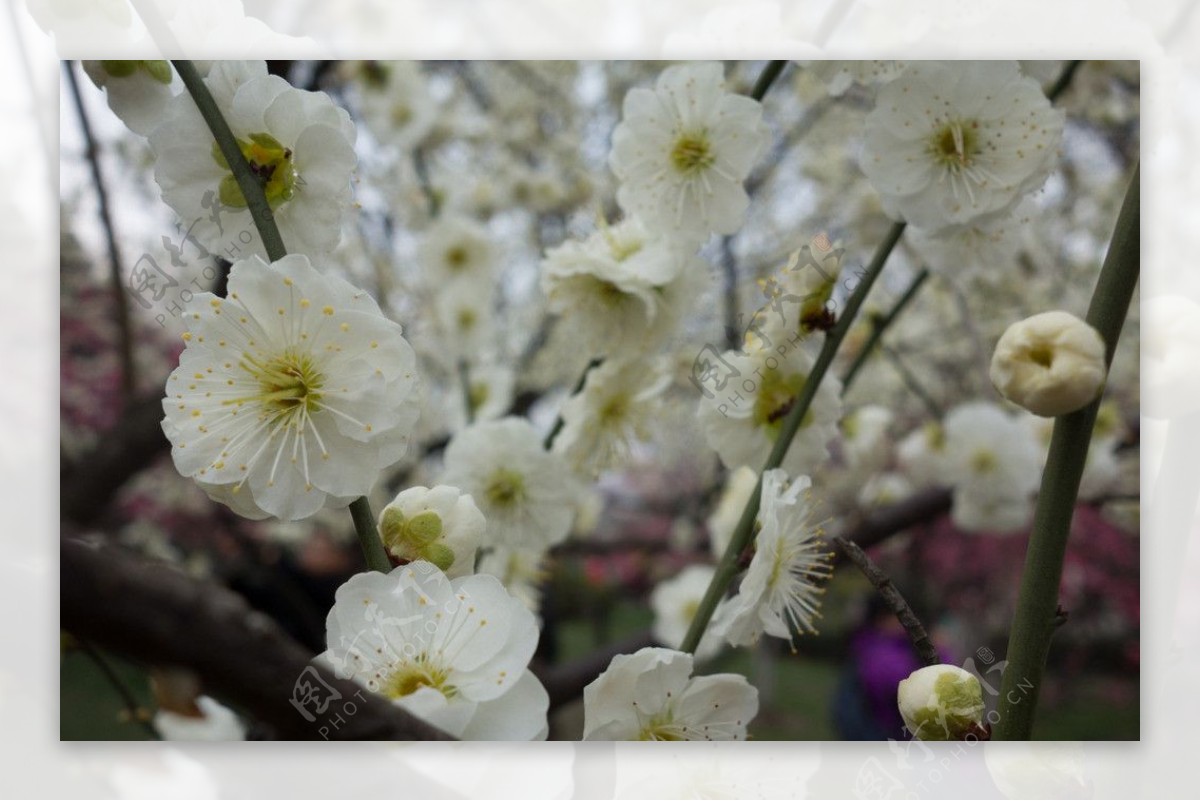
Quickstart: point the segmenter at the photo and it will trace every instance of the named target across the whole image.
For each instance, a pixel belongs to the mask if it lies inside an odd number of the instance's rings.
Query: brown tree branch
[[[151,665],[187,667],[200,677],[206,691],[271,727],[278,738],[292,740],[334,739],[345,740],[447,740],[448,735],[350,680],[338,678],[330,670],[310,664],[313,655],[289,637],[267,615],[251,610],[241,597],[226,589],[182,574],[166,564],[138,558],[110,545],[95,546],[66,538],[61,545],[61,625],[71,633]],[[296,683],[313,666],[326,684],[342,696],[323,717],[308,721],[292,703]]]
[[[918,655],[926,666],[934,665],[940,662],[937,652],[924,627],[887,574],[876,565],[857,544],[840,536],[832,539],[846,557],[860,569],[891,609],[904,628]]]

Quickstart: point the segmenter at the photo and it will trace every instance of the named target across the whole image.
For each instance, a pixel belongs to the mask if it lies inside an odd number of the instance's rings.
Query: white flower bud
[[[1087,323],[1064,311],[1052,311],[1036,315],[1012,324],[997,342],[990,369],[991,382],[1004,397],[1040,416],[1052,417],[1076,411],[1094,400],[1101,391],[1106,377],[1105,344],[1099,333]]]
[[[915,739],[931,741],[961,740],[982,723],[984,707],[980,683],[972,673],[954,666],[942,664],[919,669],[900,682],[898,688],[898,707],[905,723]]]

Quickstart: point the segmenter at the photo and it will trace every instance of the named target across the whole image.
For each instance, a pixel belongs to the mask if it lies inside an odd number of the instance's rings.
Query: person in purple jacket
[[[835,696],[833,714],[835,727],[842,740],[909,740],[897,703],[898,683],[923,666],[902,626],[881,597],[873,593],[869,598],[863,622],[850,638],[849,649],[850,662],[842,673]],[[950,663],[950,659],[944,648],[938,648],[942,662]]]

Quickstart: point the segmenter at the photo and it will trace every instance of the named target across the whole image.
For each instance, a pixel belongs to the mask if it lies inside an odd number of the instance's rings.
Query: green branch
[[[792,408],[783,422],[778,436],[713,577],[692,621],[681,647],[683,651],[694,653],[718,604],[736,575],[740,556],[753,540],[755,523],[761,501],[762,473],[780,466],[816,395],[821,383],[866,297],[882,270],[887,259],[903,233],[907,223],[896,221],[880,244],[861,279],[848,299],[835,327],[827,334],[815,363]]]
[[[360,497],[351,503],[349,507],[358,539],[363,551],[367,564],[370,569],[386,573],[392,571],[392,563],[379,537],[373,512],[366,497]]]
[[[1003,678],[994,740],[1027,740],[1031,737],[1033,721],[1052,635],[1057,626],[1058,597],[1064,558],[1078,492],[1101,399],[1099,395],[1089,406],[1055,419],[1049,452],[1042,479],[1007,650],[1008,663]],[[1140,168],[1134,169],[1085,320],[1102,335],[1106,346],[1106,363],[1111,363],[1140,272]]]
[[[755,100],[761,102],[773,83],[783,71],[788,62],[785,60],[777,60],[769,62],[760,74],[751,92],[750,96]]]
[[[195,66],[189,60],[175,60],[173,64],[214,137],[220,150],[234,177],[255,223],[269,260],[273,262],[283,258],[287,253],[265,193],[261,179],[254,174],[244,156],[237,140]]]

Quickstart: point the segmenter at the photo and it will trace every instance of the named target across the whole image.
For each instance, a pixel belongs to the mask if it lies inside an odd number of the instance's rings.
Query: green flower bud
[[[982,725],[984,710],[981,685],[971,672],[949,665],[934,665],[915,671],[898,685],[898,707],[906,725],[916,739],[931,741],[961,740]]]

